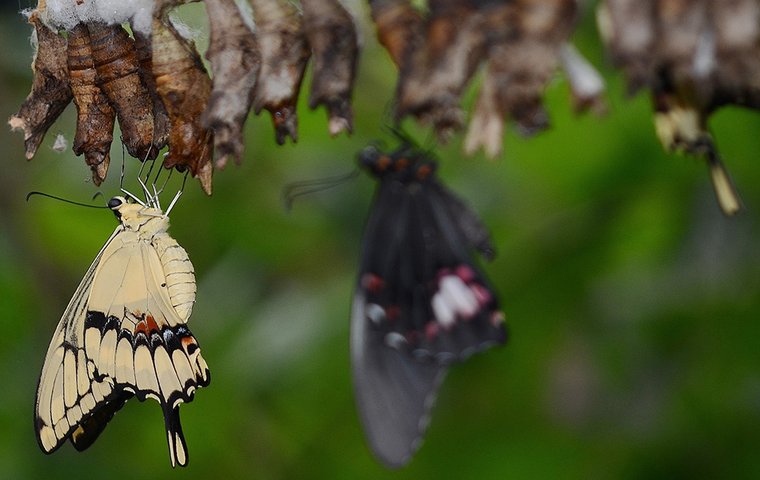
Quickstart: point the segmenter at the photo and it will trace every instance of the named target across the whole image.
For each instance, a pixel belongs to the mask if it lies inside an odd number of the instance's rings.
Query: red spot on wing
[[[385,287],[385,283],[383,279],[379,276],[375,274],[371,273],[367,273],[362,276],[361,282],[361,286],[369,293],[376,294],[380,291]]]
[[[427,340],[431,341],[438,335],[439,331],[439,325],[434,321],[429,321],[425,326],[425,335]]]
[[[465,264],[460,264],[456,269],[456,274],[466,283],[472,283],[475,279],[476,275],[473,269],[469,266]]]
[[[386,308],[386,318],[391,322],[397,320],[400,315],[400,310],[398,306],[396,305],[391,305]]]
[[[483,286],[479,284],[473,284],[469,286],[474,294],[480,306],[485,306],[493,300],[493,296],[489,290]]]

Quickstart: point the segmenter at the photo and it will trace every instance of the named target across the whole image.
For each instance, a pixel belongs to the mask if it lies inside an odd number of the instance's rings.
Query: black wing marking
[[[121,409],[133,395],[131,392],[122,391],[115,394],[112,399],[102,401],[87,417],[83,418],[71,434],[71,442],[78,451],[83,451],[91,446],[103,431],[108,423],[113,417],[117,411]]]

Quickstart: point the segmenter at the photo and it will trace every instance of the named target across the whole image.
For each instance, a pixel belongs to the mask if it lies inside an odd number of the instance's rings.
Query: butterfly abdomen
[[[196,286],[193,266],[186,252],[174,239],[167,235],[157,235],[153,237],[152,243],[158,253],[165,275],[165,286],[168,290],[172,305],[182,319],[186,321],[190,317],[195,300]]]

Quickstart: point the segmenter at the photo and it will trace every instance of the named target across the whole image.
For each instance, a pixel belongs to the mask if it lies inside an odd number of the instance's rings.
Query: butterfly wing
[[[75,292],[57,326],[48,349],[38,384],[35,403],[35,429],[39,445],[44,452],[50,453],[56,450],[74,430],[77,423],[81,421],[85,411],[92,411],[98,404],[106,404],[112,396],[108,385],[104,385],[104,393],[100,388],[100,382],[94,379],[95,366],[92,360],[87,359],[82,348],[84,335],[84,321],[87,310],[87,303],[97,267],[104,253],[110,246],[114,238],[122,232],[123,228],[119,226],[110,237],[87,271]],[[64,398],[64,378],[66,380],[68,396]],[[81,378],[82,382],[76,382],[77,378]]]
[[[209,384],[209,372],[196,341],[185,324],[195,292],[192,267],[184,251],[166,233],[158,233],[148,242],[133,231],[123,231],[113,237],[95,263],[84,302],[79,298],[76,317],[71,322],[73,335],[55,336],[45,365],[37,397],[38,434],[44,451],[51,452],[69,437],[78,449],[84,449],[94,441],[117,410],[134,394],[140,399],[152,398],[158,401],[163,409],[172,465],[187,463],[187,451],[179,419],[179,403],[191,401],[197,388]],[[53,413],[45,417],[40,414],[49,408]],[[56,374],[45,375],[57,366]]]
[[[391,180],[382,180],[366,227],[360,276],[352,310],[351,354],[354,388],[361,419],[370,444],[377,457],[392,468],[405,464],[421,443],[438,387],[445,375],[447,365],[488,347],[506,341],[506,332],[493,291],[469,254],[472,247],[485,253],[493,251],[486,229],[470,209],[437,181],[407,184]]]
[[[366,302],[362,293],[357,293],[352,306],[351,357],[354,390],[360,417],[370,446],[377,457],[388,467],[395,468],[405,465],[418,448],[427,425],[438,387],[445,377],[447,368],[439,363],[413,361],[407,354],[396,349],[386,346],[383,333],[371,327],[370,323],[365,320]]]

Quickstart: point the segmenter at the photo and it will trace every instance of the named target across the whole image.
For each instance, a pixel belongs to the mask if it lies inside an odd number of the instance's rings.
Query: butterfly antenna
[[[298,197],[329,189],[346,182],[356,177],[360,172],[359,168],[355,168],[347,174],[342,174],[334,176],[311,180],[293,182],[288,184],[283,187],[282,195],[284,206],[287,211],[291,210],[294,200]]]
[[[172,209],[173,209],[179,198],[182,194],[185,187],[186,182],[189,171],[186,171],[184,176],[182,185],[180,189],[175,196],[169,205],[165,213],[168,216]]]
[[[37,191],[30,191],[26,197],[27,203],[31,197],[37,195],[61,201],[65,203],[91,208],[110,208],[105,205],[100,205],[102,206],[88,204],[67,199],[46,193]]]

